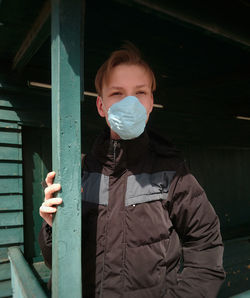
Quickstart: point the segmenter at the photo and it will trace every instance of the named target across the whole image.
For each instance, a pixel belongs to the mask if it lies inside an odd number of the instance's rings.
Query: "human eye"
[[[135,93],[138,95],[146,95],[146,91],[142,90],[140,90]]]
[[[115,92],[112,92],[110,96],[120,96],[121,94],[121,92],[117,92],[119,91]]]

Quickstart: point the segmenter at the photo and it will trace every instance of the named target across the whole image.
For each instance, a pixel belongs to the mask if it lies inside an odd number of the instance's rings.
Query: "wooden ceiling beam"
[[[13,60],[12,66],[12,70],[21,70],[30,60],[46,40],[50,34],[50,21],[51,5],[49,0],[46,1],[34,23],[24,39]]]
[[[224,10],[213,2],[207,5],[209,8],[209,14],[206,10],[207,7],[198,6],[196,1],[188,1],[188,10],[186,5],[181,5],[179,1],[167,0],[162,1],[158,0],[153,1],[149,0],[116,0],[119,2],[131,6],[136,6],[149,13],[153,13],[159,16],[167,17],[169,19],[178,21],[185,25],[192,26],[204,30],[205,32],[213,34],[231,41],[238,44],[243,48],[249,50],[250,48],[250,38],[249,29],[246,24],[249,24],[249,20],[245,18],[245,10],[250,8],[248,7],[238,6],[235,12],[231,6],[230,11],[229,6],[224,0]],[[224,14],[229,9],[229,15],[225,18]],[[236,0],[233,5],[239,5]],[[227,17],[230,15],[234,17],[234,18]]]

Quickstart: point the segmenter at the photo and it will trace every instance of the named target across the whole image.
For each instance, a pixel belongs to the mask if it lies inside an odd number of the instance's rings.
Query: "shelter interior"
[[[173,142],[183,153],[192,171],[206,192],[220,219],[222,233],[225,245],[224,266],[228,276],[218,297],[226,297],[249,290],[250,268],[250,202],[249,198],[250,188],[250,89],[250,0],[214,1],[163,1],[118,0],[100,1],[86,1],[84,14],[83,37],[83,65],[84,91],[95,93],[94,80],[97,69],[102,64],[112,51],[120,47],[124,41],[130,41],[138,47],[155,72],[157,83],[157,89],[154,95],[155,107],[148,125]],[[10,267],[7,255],[7,247],[19,244],[24,250],[25,257],[42,282],[48,279],[49,273],[44,266],[37,240],[42,221],[37,211],[43,200],[43,190],[41,184],[51,167],[51,40],[50,1],[12,0],[14,1],[0,0],[0,7],[0,176],[0,297],[12,296],[10,282]],[[82,99],[81,121],[82,131],[82,153],[88,153],[96,136],[104,126],[104,121],[96,114],[95,97],[85,94]],[[69,52],[68,60],[72,59]]]

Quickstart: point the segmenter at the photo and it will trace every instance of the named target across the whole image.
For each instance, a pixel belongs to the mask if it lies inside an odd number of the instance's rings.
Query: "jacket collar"
[[[107,166],[111,168],[119,169],[124,168],[122,169],[128,168],[134,164],[140,162],[147,153],[149,149],[149,139],[147,134],[145,131],[138,137],[134,139],[130,140],[114,140],[110,139],[110,131],[107,126],[103,132],[97,139],[92,149],[92,155],[102,164]]]

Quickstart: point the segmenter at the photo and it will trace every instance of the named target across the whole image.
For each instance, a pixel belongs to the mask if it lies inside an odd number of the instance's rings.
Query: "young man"
[[[196,180],[187,170],[183,161],[169,144],[155,134],[145,131],[145,126],[153,107],[153,92],[155,88],[155,77],[147,63],[142,60],[137,50],[130,46],[114,52],[98,71],[95,82],[98,95],[96,103],[99,115],[106,118],[107,128],[97,139],[90,154],[85,157],[83,171],[82,186],[83,266],[83,297],[100,297],[113,298],[117,297],[138,298],[180,297],[187,298],[203,297],[210,298],[216,297],[224,276],[222,264],[223,247],[218,219],[203,190]],[[50,172],[46,179],[48,186],[45,191],[45,200],[40,209],[40,214],[45,220],[39,239],[45,261],[51,268],[51,236],[52,214],[56,212],[56,207],[63,199],[53,198],[53,194],[60,189],[60,185],[52,183],[56,173]]]

